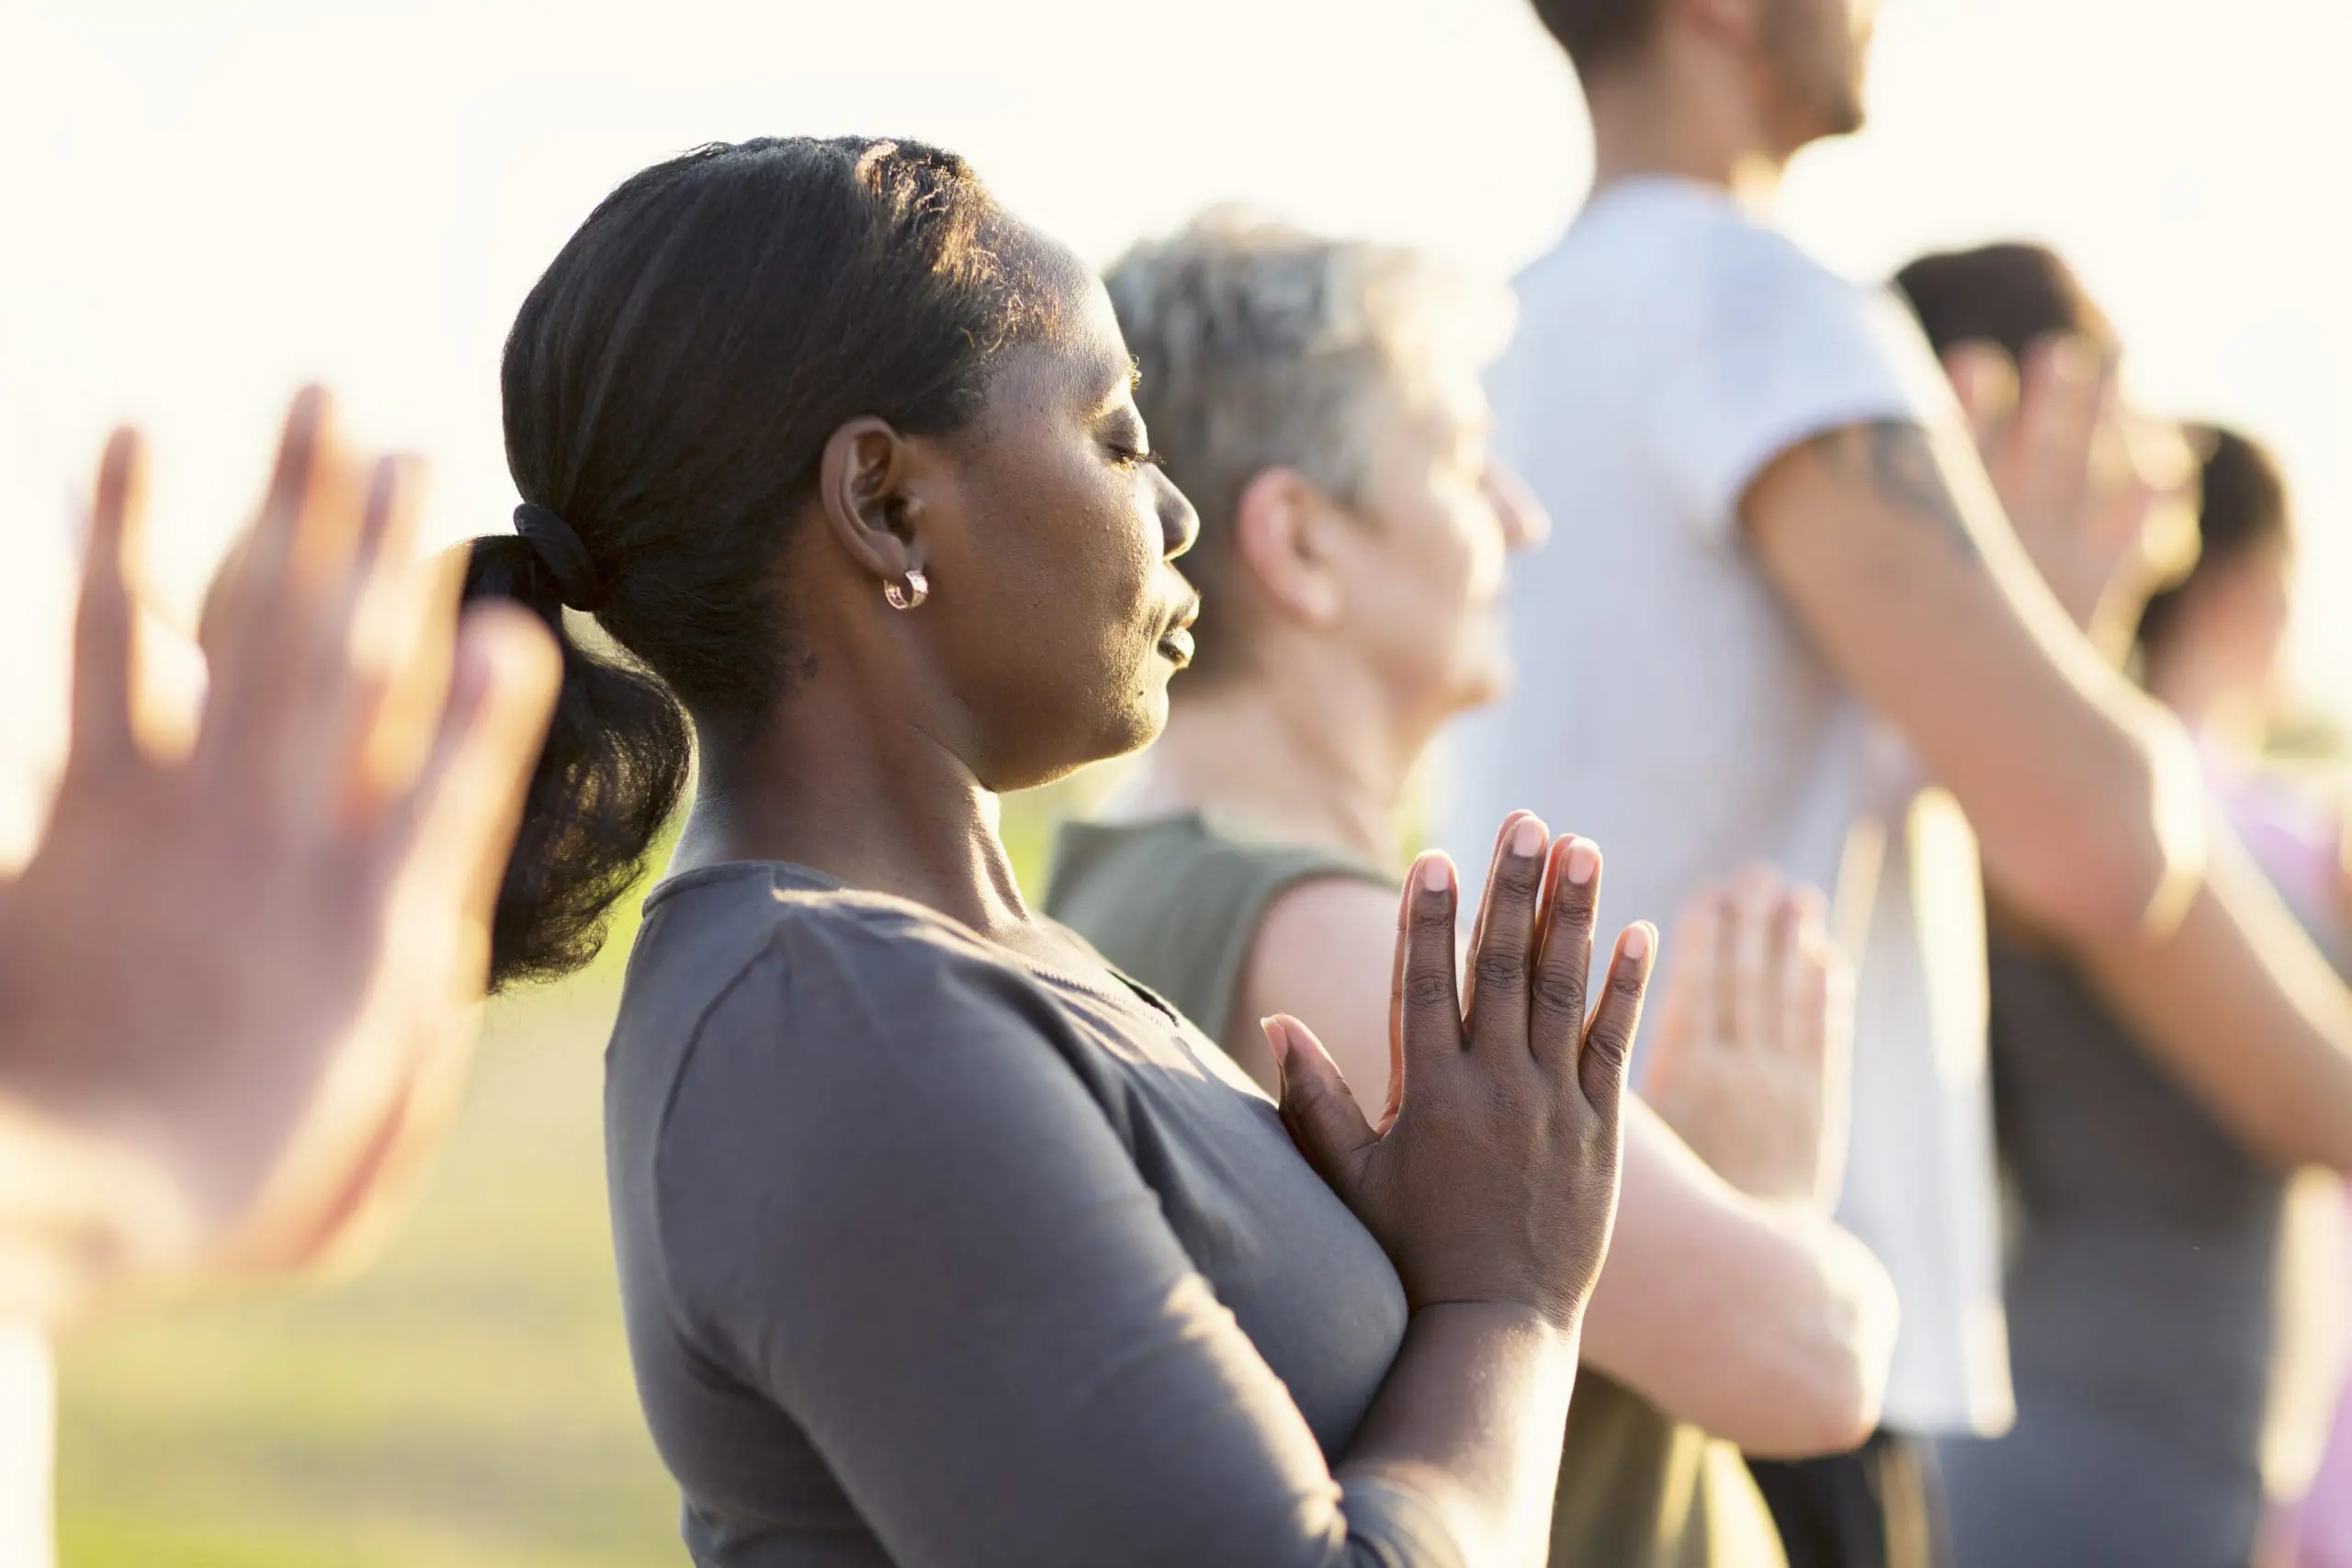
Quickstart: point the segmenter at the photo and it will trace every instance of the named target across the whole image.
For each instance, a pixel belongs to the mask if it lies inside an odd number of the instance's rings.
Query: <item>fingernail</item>
[[[1638,963],[1648,956],[1654,939],[1654,932],[1645,921],[1628,928],[1623,942],[1622,952],[1626,960]]]
[[[1270,1016],[1260,1019],[1260,1026],[1276,1060],[1278,1068],[1286,1067],[1289,1046],[1287,1032],[1277,1017]]]
[[[1596,847],[1588,840],[1577,840],[1566,854],[1565,869],[1566,879],[1573,886],[1585,886],[1591,884],[1599,870],[1600,857]]]
[[[1430,892],[1442,892],[1446,889],[1449,878],[1446,862],[1442,855],[1433,854],[1423,859],[1419,878],[1423,888]]]
[[[1547,833],[1544,824],[1534,818],[1528,818],[1516,824],[1510,833],[1509,843],[1511,853],[1517,858],[1531,859],[1541,853],[1547,840]]]

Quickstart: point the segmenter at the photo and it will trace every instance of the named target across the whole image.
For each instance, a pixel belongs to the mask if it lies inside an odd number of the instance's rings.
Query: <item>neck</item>
[[[1311,671],[1286,660],[1274,664],[1288,673],[1280,681],[1244,674],[1181,697],[1163,733],[1109,806],[1108,816],[1132,818],[1201,810],[1229,816],[1295,842],[1332,850],[1385,868],[1394,866],[1400,807],[1419,761],[1442,720],[1419,721],[1399,714],[1367,671],[1331,667]]]
[[[1600,76],[1586,91],[1594,131],[1596,194],[1627,179],[1648,176],[1675,176],[1723,188],[1749,210],[1763,211],[1774,200],[1794,147],[1782,146],[1771,136],[1735,64],[1713,59],[1681,58],[1663,44],[1657,57]]]
[[[707,746],[693,807],[673,864],[675,871],[729,861],[788,861],[826,872],[854,887],[901,897],[934,908],[999,941],[1017,941],[1031,920],[998,830],[998,800],[949,750],[911,724],[874,724],[870,708],[852,701],[843,687],[812,687],[800,693],[756,736],[740,746]]]

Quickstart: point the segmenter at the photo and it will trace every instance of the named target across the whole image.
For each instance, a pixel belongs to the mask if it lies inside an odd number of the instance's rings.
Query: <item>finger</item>
[[[1613,1113],[1621,1099],[1657,948],[1656,930],[1645,921],[1627,929],[1618,940],[1601,999],[1585,1036],[1577,1065],[1579,1082],[1589,1103],[1606,1113]]]
[[[209,774],[238,776],[237,793],[243,796],[256,781],[267,780],[269,799],[250,803],[265,813],[274,809],[284,762],[277,750],[299,684],[307,674],[301,626],[296,626],[292,581],[297,537],[322,488],[318,471],[330,459],[332,407],[324,389],[307,386],[295,397],[283,426],[269,483],[254,525],[228,558],[209,592],[202,627],[211,682],[196,761]]]
[[[2049,499],[2060,516],[2071,516],[2088,480],[2102,378],[2096,351],[2076,336],[2065,335],[2050,338],[2030,352],[2020,422],[2026,448],[2023,459],[2037,494]]]
[[[144,507],[146,466],[144,443],[136,431],[123,426],[110,435],[101,460],[91,513],[75,623],[69,770],[119,765],[137,753],[134,717],[139,609],[131,560]]]
[[[561,675],[561,660],[551,634],[537,616],[508,604],[488,604],[466,614],[460,626],[449,696],[432,755],[385,850],[390,875],[415,877],[415,892],[428,908],[456,907],[460,919],[454,936],[467,946],[456,958],[455,990],[465,998],[479,994],[486,970],[490,920]]]
[[[1505,849],[1514,825],[1523,818],[1531,818],[1533,813],[1520,808],[1508,814],[1498,832],[1490,852],[1490,861],[1482,886],[1480,902],[1475,918],[1468,952],[1475,953],[1482,944]],[[1466,969],[1464,974],[1462,1000],[1464,1016],[1468,1016],[1476,1005],[1476,969]]]
[[[374,539],[363,539],[362,549],[370,554],[373,585],[357,630],[358,658],[379,682],[378,695],[361,724],[354,800],[365,810],[401,797],[413,786],[429,755],[447,698],[466,561],[464,550],[447,550],[426,560],[416,559],[416,539],[422,510],[423,465],[412,459],[386,459],[397,471],[391,486],[393,504],[378,509],[384,514]]]
[[[375,485],[372,471],[340,440],[322,396],[314,402],[299,400],[262,520],[240,561],[235,610],[221,615],[217,725],[208,725],[198,757],[211,784],[228,788],[247,810],[294,834],[343,810],[353,773],[354,714],[370,709],[384,682],[357,660],[357,621],[368,581],[354,565],[369,511],[400,508],[396,469]],[[300,418],[306,409],[315,412],[307,437]]]
[[[1280,1075],[1279,1113],[1300,1153],[1341,1200],[1354,1207],[1363,1159],[1379,1137],[1366,1122],[1346,1079],[1320,1043],[1304,1024],[1285,1014],[1261,1021]]]
[[[1597,845],[1571,835],[1565,835],[1553,846],[1542,936],[1530,1010],[1529,1048],[1541,1062],[1564,1066],[1575,1061],[1587,1017],[1589,975],[1602,864]]]
[[[1672,1005],[1687,1005],[1690,1012],[1689,1035],[1693,1042],[1717,1043],[1726,1039],[1731,1024],[1724,958],[1730,938],[1725,896],[1721,891],[1710,889],[1693,897],[1679,921],[1668,978],[1668,996]]]
[[[1828,967],[1831,953],[1826,929],[1826,902],[1817,891],[1808,887],[1793,889],[1782,903],[1776,920],[1777,937],[1774,964],[1778,977],[1780,1023],[1778,1036],[1782,1049],[1818,1062],[1826,1045],[1828,1020]]]
[[[1724,1027],[1718,1009],[1717,956],[1723,920],[1721,895],[1711,888],[1692,897],[1678,919],[1671,953],[1662,955],[1668,960],[1660,1015],[1644,1070],[1645,1093],[1661,1092],[1683,1068],[1688,1054],[1702,1043],[1720,1042]]]
[[[1707,964],[1711,977],[1711,1032],[1702,1038],[1719,1047],[1736,1047],[1740,1042],[1739,1031],[1744,1011],[1740,991],[1740,947],[1741,896],[1736,880],[1715,893],[1716,917],[1713,926],[1713,938]]]
[[[1407,963],[1411,945],[1408,937],[1413,902],[1421,888],[1418,863],[1405,878],[1399,890],[1396,933],[1392,953],[1391,1002],[1388,1020],[1389,1088],[1378,1129],[1384,1133],[1392,1125],[1401,1107],[1408,1072],[1404,1041]]]
[[[1402,956],[1396,967],[1391,1015],[1396,1019],[1405,1083],[1458,1055],[1465,1043],[1457,987],[1453,940],[1457,884],[1452,861],[1441,852],[1426,852],[1416,861],[1408,882],[1398,940]]]
[[[271,476],[255,518],[231,551],[209,593],[201,627],[204,650],[216,671],[243,659],[266,622],[265,604],[277,593],[286,571],[300,512],[307,504],[322,427],[331,415],[330,400],[322,389],[311,386],[298,392],[282,424]]]
[[[1779,877],[1768,870],[1750,870],[1736,886],[1731,920],[1732,1036],[1743,1049],[1772,1049],[1780,1021],[1775,965],[1775,922],[1781,903]]]
[[[1550,840],[1545,825],[1532,815],[1521,815],[1504,829],[1484,929],[1469,957],[1467,970],[1475,978],[1476,1002],[1467,1017],[1467,1032],[1472,1047],[1520,1054],[1528,1049],[1528,1001],[1537,940],[1537,923]]]
[[[1996,343],[1971,341],[1954,344],[1943,356],[1946,373],[1980,450],[1990,457],[2011,425],[2017,411],[2020,391],[2018,368],[2007,353]]]

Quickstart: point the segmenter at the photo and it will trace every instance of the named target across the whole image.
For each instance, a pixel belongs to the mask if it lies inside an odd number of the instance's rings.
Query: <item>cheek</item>
[[[1380,618],[1406,659],[1419,666],[1451,668],[1483,656],[1502,584],[1506,552],[1498,526],[1474,506],[1450,506],[1434,499],[1417,514],[1391,521],[1399,536],[1391,558],[1389,600]]]

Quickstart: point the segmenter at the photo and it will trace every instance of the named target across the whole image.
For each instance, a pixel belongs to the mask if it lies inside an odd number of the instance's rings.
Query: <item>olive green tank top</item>
[[[1303,881],[1337,877],[1396,887],[1400,879],[1336,852],[1262,839],[1227,818],[1193,813],[1130,823],[1069,823],[1057,838],[1046,902],[1047,913],[1090,941],[1105,957],[1166,998],[1213,1039],[1223,1037],[1261,919],[1277,895]],[[1634,1393],[1588,1367],[1580,1369],[1567,1426],[1549,1559],[1555,1568],[1786,1568],[1771,1518],[1736,1450],[1695,1427],[1671,1420]]]

